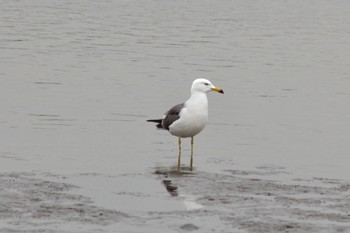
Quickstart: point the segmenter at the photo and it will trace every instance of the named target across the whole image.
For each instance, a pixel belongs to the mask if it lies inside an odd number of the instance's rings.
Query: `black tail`
[[[152,122],[157,123],[156,127],[159,129],[163,129],[162,123],[162,119],[149,119],[151,120],[147,120],[147,122]]]

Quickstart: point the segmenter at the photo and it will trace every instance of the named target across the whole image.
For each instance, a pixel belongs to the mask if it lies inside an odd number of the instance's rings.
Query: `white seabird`
[[[208,121],[208,104],[207,93],[211,91],[215,91],[219,93],[224,93],[222,89],[213,85],[209,80],[203,79],[197,79],[193,81],[191,88],[191,95],[189,99],[184,103],[176,105],[164,114],[162,119],[156,119],[146,120],[149,122],[153,122],[158,123],[157,128],[168,130],[171,134],[178,137],[179,154],[178,155],[178,170],[180,170],[181,152],[181,138],[191,137],[191,153],[190,168],[192,171],[193,163],[193,152],[194,136],[201,132],[204,128]]]

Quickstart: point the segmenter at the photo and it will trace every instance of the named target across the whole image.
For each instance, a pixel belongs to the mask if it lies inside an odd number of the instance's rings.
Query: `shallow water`
[[[67,188],[61,190],[63,196],[55,196],[54,206],[61,206],[67,198],[72,201],[69,205],[84,206],[76,212],[61,208],[63,214],[50,215],[47,206],[34,215],[33,211],[47,202],[52,204],[50,195],[40,194],[40,201],[15,207],[30,215],[11,214],[5,209],[0,229],[18,232],[28,229],[40,229],[44,232],[81,232],[88,231],[117,232],[211,231],[224,232],[231,231],[276,232],[284,229],[308,232],[329,232],[349,229],[347,209],[342,207],[348,203],[350,118],[350,63],[349,2],[340,0],[336,4],[325,1],[205,1],[200,4],[195,1],[105,1],[101,2],[81,1],[19,1],[3,1],[0,12],[0,101],[2,108],[0,120],[0,167],[4,183],[0,184],[4,194],[38,192],[35,185],[44,180],[52,186],[38,185],[50,193],[57,182],[67,184]],[[170,107],[187,99],[192,80],[199,77],[208,79],[225,90],[225,95],[209,94],[210,125],[195,139],[194,174],[174,174],[177,158],[177,140],[166,132],[157,130],[146,119],[158,117]],[[283,215],[285,225],[278,225],[279,210],[270,212],[260,205],[273,207],[289,205],[300,211]],[[183,140],[183,166],[185,171],[189,164],[189,140]],[[262,194],[250,184],[263,179],[258,187],[273,187],[275,191],[267,190]],[[163,180],[168,180],[177,188],[175,196],[167,192]],[[9,188],[8,181],[13,179],[20,184],[24,183],[33,184],[26,189],[16,186]],[[95,211],[106,214],[100,225],[93,220]],[[73,215],[83,209],[91,218],[87,226],[83,226],[85,214]],[[327,194],[334,199],[325,197],[321,203],[313,202],[321,195]],[[234,183],[240,182],[247,187],[243,193]],[[296,201],[305,190],[312,196]],[[77,220],[69,222],[65,217],[64,210]],[[327,214],[334,205],[336,217]],[[27,221],[19,223],[13,220],[19,216]],[[277,226],[266,225],[270,217]],[[311,191],[314,186],[327,190]],[[308,208],[316,208],[311,215]],[[292,191],[294,186],[302,193]],[[242,196],[253,199],[247,202]],[[43,219],[40,211],[47,213]]]

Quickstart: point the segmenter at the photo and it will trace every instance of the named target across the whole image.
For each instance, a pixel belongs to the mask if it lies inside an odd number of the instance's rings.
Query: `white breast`
[[[192,95],[190,99],[186,102],[184,107],[180,113],[180,118],[176,121],[169,127],[169,131],[172,135],[180,137],[192,137],[196,135],[203,130],[205,126],[208,121],[208,104],[207,97],[205,93],[199,93],[196,95]]]

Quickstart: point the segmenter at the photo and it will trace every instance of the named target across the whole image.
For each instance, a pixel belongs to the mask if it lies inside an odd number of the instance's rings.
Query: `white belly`
[[[179,120],[178,120],[172,124],[169,128],[169,132],[173,135],[179,137],[185,138],[188,137],[192,137],[196,135],[203,130],[208,120],[208,116],[206,111],[202,114],[198,114],[194,115],[195,114],[189,114],[189,112],[188,111],[184,111],[181,115]]]

